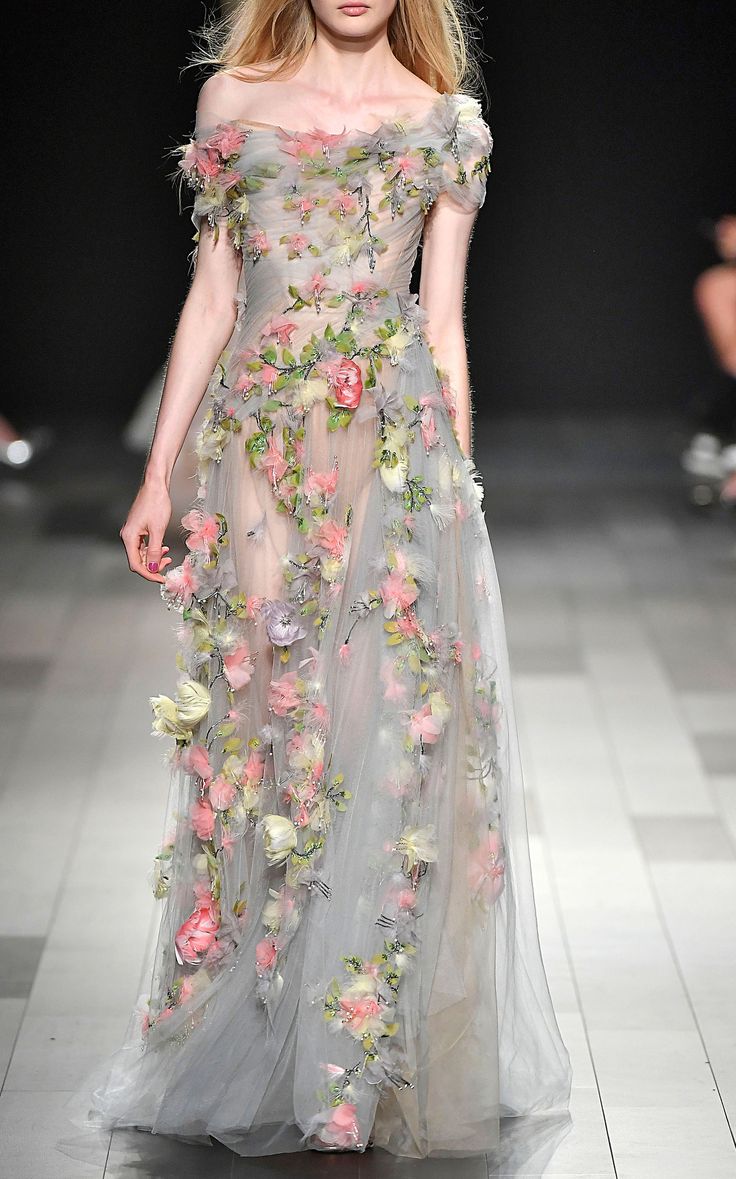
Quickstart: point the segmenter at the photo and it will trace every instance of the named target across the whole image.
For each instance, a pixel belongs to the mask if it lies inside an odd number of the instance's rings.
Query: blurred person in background
[[[721,485],[721,499],[727,503],[736,503],[736,214],[727,214],[708,226],[708,234],[714,242],[720,261],[699,275],[694,286],[695,306],[702,321],[714,364],[697,417],[698,428],[682,458],[684,469],[694,477]]]

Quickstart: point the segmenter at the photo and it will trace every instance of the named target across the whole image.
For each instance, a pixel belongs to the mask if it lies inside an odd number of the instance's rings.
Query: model
[[[242,1155],[315,1149],[363,1151],[370,1143],[402,1156],[463,1155],[494,1149],[501,1116],[564,1108],[571,1082],[540,955],[500,598],[471,450],[471,414],[463,319],[466,254],[476,213],[484,199],[492,137],[468,85],[465,25],[453,0],[381,0],[345,5],[336,0],[247,0],[236,8],[218,53],[219,69],[202,87],[194,137],[181,148],[180,172],[193,191],[197,265],[173,344],[158,423],[143,482],[122,533],[132,570],[155,583],[181,615],[177,689],[152,700],[155,730],[171,741],[173,778],[166,840],[157,857],[155,890],[164,911],[147,968],[145,997],[122,1048],[86,1090],[89,1120],[201,1141],[220,1140]],[[169,514],[168,477],[206,388],[196,502],[184,519],[188,556],[174,569],[162,541]],[[422,250],[419,296],[409,290],[419,246]]]

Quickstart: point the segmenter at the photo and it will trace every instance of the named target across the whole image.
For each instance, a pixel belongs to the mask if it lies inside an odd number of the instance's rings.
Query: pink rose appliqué
[[[181,759],[184,770],[188,773],[199,777],[206,782],[212,778],[213,772],[209,758],[209,754],[207,750],[204,746],[197,744],[185,750]]]
[[[360,403],[363,390],[363,384],[361,370],[356,361],[345,357],[338,363],[330,367],[329,378],[333,391],[336,406],[354,411]]]
[[[277,958],[277,951],[274,941],[270,939],[262,939],[255,947],[256,964],[258,972],[266,972],[272,968]]]
[[[214,827],[215,817],[212,807],[207,799],[199,798],[192,805],[190,809],[190,819],[192,828],[199,839],[205,841],[211,839],[214,833]]]
[[[213,943],[219,928],[219,913],[215,902],[209,889],[195,885],[196,906],[190,917],[182,923],[174,938],[176,959],[181,964],[198,965]]]
[[[358,999],[346,998],[341,998],[339,1002],[340,1007],[343,1012],[343,1024],[350,1030],[360,1034],[367,1029],[367,1025],[381,1016],[382,1008],[376,999],[371,996],[365,996]]]
[[[224,811],[231,807],[237,794],[236,787],[220,775],[210,783],[209,792],[209,799],[212,807],[217,811]]]

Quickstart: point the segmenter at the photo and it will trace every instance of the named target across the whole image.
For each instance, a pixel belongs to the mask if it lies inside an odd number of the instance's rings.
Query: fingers
[[[172,559],[167,555],[170,551],[168,546],[162,546],[162,556],[159,562],[159,566],[158,573],[164,573],[166,567],[172,564]]]
[[[159,544],[157,549],[151,550],[150,538],[148,544],[143,546],[141,554],[141,560],[144,565],[149,576],[155,580],[164,581],[163,575],[168,565],[172,563],[171,558],[167,556],[170,547]]]
[[[165,581],[163,574],[167,566],[171,564],[171,559],[168,555],[169,547],[162,544],[160,538],[155,549],[150,549],[148,530],[129,526],[127,522],[120,532],[120,536],[124,546],[130,570],[149,581],[160,583]]]
[[[144,557],[147,570],[149,574],[161,574],[160,565],[163,554],[163,536],[159,530],[152,528],[149,533],[147,547]]]

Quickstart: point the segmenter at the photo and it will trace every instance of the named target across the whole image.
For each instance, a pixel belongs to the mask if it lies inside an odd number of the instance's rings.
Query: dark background
[[[733,81],[736,5],[731,1],[643,3],[630,0],[508,0],[487,6],[483,23],[495,153],[488,198],[475,232],[469,277],[468,326],[477,406],[479,413],[682,410],[707,357],[690,301],[693,278],[714,256],[698,227],[700,219],[735,210],[736,99]],[[191,0],[158,0],[156,4],[96,5],[15,10],[9,80],[11,111],[5,131],[6,183],[20,181],[5,217],[9,335],[4,407],[19,423],[106,424],[113,430],[124,421],[164,357],[187,284],[191,229],[168,178],[176,163],[165,154],[191,131],[200,71],[181,71],[206,10]]]

